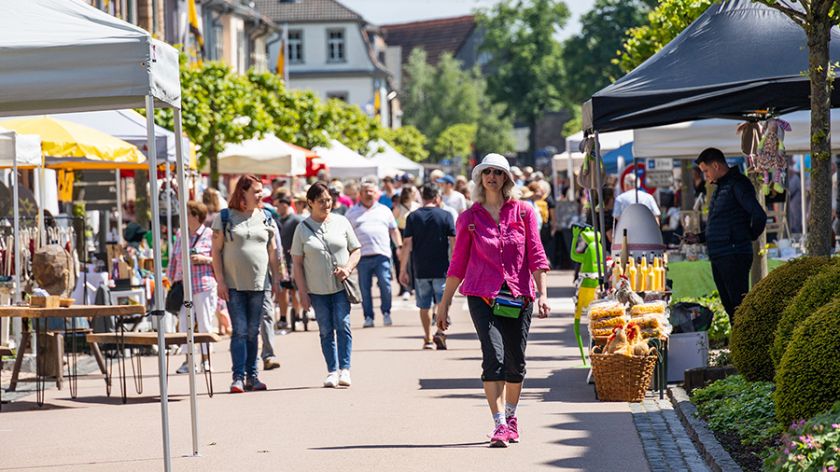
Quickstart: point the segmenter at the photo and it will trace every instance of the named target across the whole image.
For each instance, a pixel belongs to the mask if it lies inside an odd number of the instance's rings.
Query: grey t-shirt
[[[268,244],[274,239],[276,228],[272,218],[268,218],[263,209],[256,209],[251,215],[233,209],[229,209],[230,219],[228,227],[230,232],[223,235],[225,239],[222,251],[224,278],[227,288],[242,291],[255,291],[270,290],[269,263]],[[224,231],[220,212],[215,216],[211,228],[215,231]]]
[[[360,244],[350,223],[344,216],[331,213],[323,223],[319,223],[310,217],[299,224],[294,234],[291,250],[292,256],[303,256],[303,268],[309,293],[324,295],[332,294],[343,290],[343,286],[333,274],[334,268],[330,251],[334,255],[336,262],[342,266],[347,264],[351,252],[359,248]],[[322,238],[327,242],[330,252],[326,250],[323,243]],[[306,224],[312,227],[316,233],[311,231]]]

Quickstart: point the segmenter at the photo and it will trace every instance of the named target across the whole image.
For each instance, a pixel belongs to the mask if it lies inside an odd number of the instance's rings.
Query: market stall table
[[[0,318],[7,317],[19,317],[25,320],[25,328],[18,351],[12,374],[9,390],[15,391],[24,354],[32,335],[29,321],[33,319],[37,338],[43,338],[46,326],[45,319],[52,317],[65,318],[65,333],[75,329],[75,325],[69,329],[66,322],[68,318],[72,320],[76,317],[86,317],[127,316],[146,315],[146,306],[136,305],[113,306],[109,305],[75,305],[70,307],[48,308],[38,308],[27,306],[0,306]],[[44,349],[38,344],[36,351],[36,401],[39,406],[43,406],[45,385],[44,376],[44,359],[40,352]],[[75,365],[71,367],[68,362],[69,373],[68,378],[71,388],[71,395],[74,399],[76,394],[75,385]],[[110,394],[110,372],[106,372],[106,385]],[[124,335],[124,330],[120,329],[117,334],[120,336]],[[126,402],[125,391],[123,387],[123,402]],[[104,367],[101,361],[101,357],[97,356],[100,363],[100,368]],[[125,368],[122,372],[123,382],[124,387]],[[58,367],[59,374],[62,369]]]

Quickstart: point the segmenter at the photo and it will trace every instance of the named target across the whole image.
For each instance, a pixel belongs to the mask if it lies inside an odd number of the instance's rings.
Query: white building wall
[[[323,23],[301,24],[288,24],[289,31],[301,31],[303,46],[303,64],[288,64],[289,72],[316,71],[333,70],[337,71],[356,70],[373,70],[366,46],[357,23]],[[345,62],[328,62],[327,33],[329,29],[344,29],[345,35]],[[269,49],[269,65],[275,65],[279,51],[279,42],[274,42]]]
[[[359,106],[366,114],[372,114],[373,110],[373,82],[371,77],[363,77],[331,78],[326,77],[322,78],[314,78],[290,79],[290,87],[294,89],[306,89],[311,90],[317,94],[322,99],[326,100],[331,93],[342,93],[346,94],[348,103]]]
[[[247,68],[248,58],[239,58],[239,40],[245,27],[243,18],[232,15],[225,15],[222,20],[224,30],[223,45],[223,52],[224,54],[223,61],[239,73],[243,73],[247,71],[242,69],[243,62]],[[243,50],[248,51],[246,46]]]

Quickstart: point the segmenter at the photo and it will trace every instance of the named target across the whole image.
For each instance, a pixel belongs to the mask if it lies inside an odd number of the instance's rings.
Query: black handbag
[[[165,305],[165,310],[175,314],[180,313],[180,309],[183,305],[184,297],[184,289],[182,281],[177,281],[172,284],[166,296]]]
[[[360,289],[357,281],[350,276],[349,276],[341,282],[346,293],[348,300],[351,304],[360,304],[362,300]],[[338,264],[333,253],[331,252],[327,243],[306,221],[301,222],[316,236],[322,244],[327,252],[331,256],[334,267],[338,267]]]
[[[172,283],[165,299],[165,310],[175,314],[178,314],[184,302],[184,289],[182,281],[177,281]],[[196,236],[189,248],[192,249],[205,231],[203,231]],[[182,267],[182,277],[184,272]]]

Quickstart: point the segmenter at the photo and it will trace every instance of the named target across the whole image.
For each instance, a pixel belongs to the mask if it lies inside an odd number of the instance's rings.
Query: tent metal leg
[[[149,174],[152,220],[154,269],[154,277],[155,287],[153,316],[158,316],[158,350],[161,408],[163,453],[164,459],[164,470],[168,472],[172,471],[169,425],[167,379],[165,373],[165,353],[166,349],[163,324],[165,314],[162,278],[161,239],[159,194],[157,172],[157,159],[154,114],[155,107],[153,97],[147,95],[146,99],[147,141],[149,161]]]
[[[174,131],[176,142],[176,169],[179,194],[179,219],[182,239],[181,248],[181,262],[183,274],[191,274],[191,258],[185,242],[190,240],[187,218],[187,201],[189,193],[186,185],[185,166],[182,148],[182,118],[180,109],[174,109]],[[185,275],[182,280],[184,291],[184,307],[186,311],[187,333],[187,359],[189,368],[190,400],[192,444],[192,453],[194,457],[199,454],[198,445],[198,424],[195,369],[194,311],[191,278]],[[174,257],[174,253],[170,252],[170,257]]]
[[[117,222],[117,236],[116,241],[118,244],[122,242],[123,220],[123,213],[122,202],[121,187],[120,170],[116,168],[115,173],[116,203],[117,209],[117,214],[116,218]]]

